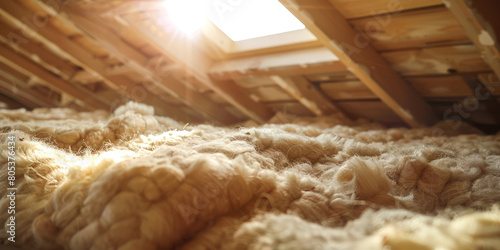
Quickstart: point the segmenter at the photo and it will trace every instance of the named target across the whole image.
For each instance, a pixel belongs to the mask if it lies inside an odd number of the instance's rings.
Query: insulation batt
[[[279,113],[267,125],[253,126],[251,122],[237,127],[225,128],[206,125],[186,126],[168,118],[155,116],[152,107],[132,102],[118,108],[114,113],[99,112],[79,113],[69,110],[0,111],[0,182],[7,183],[8,135],[16,135],[16,246],[28,249],[115,249],[119,250],[188,249],[500,249],[500,135],[486,136],[463,123],[459,131],[451,129],[452,124],[440,123],[433,128],[417,129],[389,129],[367,121],[349,121],[341,116],[317,118],[295,118]],[[9,201],[6,186],[1,184],[0,219],[5,226],[0,230],[1,244],[9,244],[7,230]]]

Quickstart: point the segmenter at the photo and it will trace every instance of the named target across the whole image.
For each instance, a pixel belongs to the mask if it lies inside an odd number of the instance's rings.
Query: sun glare
[[[277,0],[167,0],[164,4],[170,22],[183,32],[189,35],[193,34],[202,28],[205,23],[209,20],[213,23],[235,42],[245,40],[298,30],[305,28],[303,24],[297,19]]]
[[[206,20],[206,8],[203,7],[203,0],[167,0],[164,4],[164,8],[166,9],[168,16],[169,21],[174,25],[181,31],[187,35],[192,35],[199,30],[205,24]]]
[[[229,37],[234,41],[240,41],[293,31],[306,28],[305,26],[277,0],[235,0],[231,1],[227,0],[216,0],[214,1],[207,1],[212,3],[207,10],[207,17]]]

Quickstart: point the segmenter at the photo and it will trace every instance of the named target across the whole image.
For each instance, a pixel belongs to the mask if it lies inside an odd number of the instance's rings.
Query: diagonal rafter
[[[461,25],[469,38],[480,51],[485,62],[489,65],[496,75],[500,78],[500,48],[494,37],[495,32],[490,27],[490,26],[478,12],[470,8],[470,1],[458,0],[442,0]],[[485,4],[494,8],[495,5],[499,6],[498,1],[492,0],[482,1],[482,4]],[[475,2],[481,2],[480,0]]]
[[[371,45],[363,42],[363,35],[354,30],[344,17],[332,6],[328,0],[279,0],[286,7],[322,42],[324,46],[332,51],[347,68],[369,88],[404,121],[412,127],[418,127],[431,125],[437,121],[437,117],[432,109],[422,98],[417,91],[404,81],[403,79]]]
[[[89,91],[73,86],[67,82],[55,76],[27,58],[15,52],[5,44],[0,44],[0,62],[1,62],[18,71],[26,75],[38,78],[46,83],[46,84],[66,93],[84,103],[87,108],[94,109],[108,109],[108,105],[95,97]]]
[[[29,107],[58,107],[60,101],[51,98],[52,94],[48,94],[43,95],[31,89],[28,81],[20,79],[10,72],[14,71],[6,65],[0,62],[0,88],[1,88],[0,92],[4,93],[13,98],[23,103],[27,103]]]
[[[210,67],[214,62],[195,46],[193,42],[180,36],[174,36],[158,30],[154,32],[150,29],[151,23],[145,23],[131,16],[123,18],[131,28],[129,32],[137,34],[139,36],[145,36],[151,41],[151,45],[177,64],[181,66],[185,75],[194,78],[197,82],[202,84],[213,91],[223,99],[248,117],[257,122],[263,123],[269,119],[273,114],[272,110],[263,104],[252,100],[246,92],[236,84],[233,79],[219,80],[212,79],[208,74]]]
[[[212,79],[222,80],[235,79],[251,76],[271,76],[275,75],[286,76],[294,76],[347,71],[347,69],[331,51],[323,47],[310,48],[283,52],[279,52],[265,55],[251,56],[217,62],[210,69],[209,73]]]
[[[222,106],[210,101],[208,98],[202,95],[195,90],[191,89],[181,80],[176,78],[171,75],[161,74],[157,74],[153,68],[147,65],[150,59],[145,56],[120,39],[119,35],[114,34],[113,30],[106,26],[106,22],[98,16],[85,16],[75,10],[68,9],[64,12],[69,15],[69,19],[62,18],[64,21],[73,23],[89,36],[94,38],[98,44],[99,44],[115,57],[121,59],[126,63],[123,67],[140,72],[143,75],[154,85],[154,87],[175,97],[188,106],[200,113],[206,118],[211,119],[213,118],[223,124],[230,124],[235,123],[239,120],[230,113]]]
[[[298,101],[316,115],[319,116],[330,114],[334,112],[338,112],[340,110],[332,103],[316,88],[304,77],[300,76],[290,77],[283,77],[276,75],[270,77],[273,81]]]
[[[97,57],[71,39],[67,37],[58,30],[49,22],[53,15],[40,10],[36,12],[30,9],[21,7],[19,4],[24,1],[15,2],[10,0],[5,1],[0,1],[0,19],[4,24],[8,25],[20,31],[17,35],[26,39],[30,42],[35,41],[43,44],[53,52],[61,57],[69,60],[73,63],[92,73],[101,77],[104,83],[122,95],[137,101],[141,101],[156,108],[157,113],[161,115],[167,115],[179,120],[189,120],[189,116],[177,108],[171,105],[160,97],[154,94],[148,93],[146,98],[142,98],[136,93],[143,88],[126,76],[122,75],[108,75],[109,68],[106,62],[102,59]],[[45,16],[48,21],[42,27],[38,27],[32,23],[32,19],[26,18],[40,15]],[[119,94],[115,100],[105,100],[113,107],[118,99],[123,99]],[[28,4],[44,4],[37,1],[29,1]]]

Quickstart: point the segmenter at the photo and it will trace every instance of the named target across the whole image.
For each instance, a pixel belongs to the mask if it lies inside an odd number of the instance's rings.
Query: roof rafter
[[[287,76],[295,76],[333,72],[347,71],[345,65],[339,61],[337,57],[331,53],[331,51],[323,47],[317,47],[286,52],[282,52],[265,55],[255,56],[250,56],[236,59],[220,61],[216,63],[211,67],[209,72],[211,77],[218,80],[225,80],[253,76],[270,76],[274,75]]]
[[[292,77],[283,77],[276,75],[270,78],[278,85],[316,115],[319,116],[330,114],[334,112],[339,111],[339,108],[337,107],[329,100],[315,87],[304,77],[300,76]]]
[[[21,55],[16,53],[4,44],[0,44],[0,62],[1,62],[18,71],[23,74],[38,78],[49,86],[51,86],[60,91],[65,92],[85,104],[86,108],[91,109],[108,109],[108,105],[94,96],[88,91],[83,88],[79,88],[70,84],[67,82],[55,76],[27,58]]]
[[[489,24],[483,19],[478,12],[471,9],[469,1],[459,0],[442,0],[461,25],[469,38],[480,51],[485,61],[500,79],[500,54],[498,44],[495,44],[494,31],[489,28]],[[494,4],[498,5],[498,1],[488,1],[492,8]],[[486,5],[488,2],[484,1]]]
[[[209,68],[213,63],[212,59],[207,56],[201,51],[196,46],[193,42],[186,38],[179,35],[173,37],[166,33],[158,30],[154,32],[150,29],[151,23],[148,25],[142,22],[144,20],[135,20],[130,17],[123,18],[128,21],[129,26],[134,28],[130,32],[135,32],[139,35],[146,36],[152,43],[151,45],[160,51],[176,64],[181,65],[183,75],[191,77],[208,88],[212,90],[223,99],[248,117],[259,123],[263,123],[269,119],[273,114],[272,110],[263,104],[252,100],[240,87],[235,84],[233,80],[229,79],[222,81],[211,79],[208,74]]]
[[[412,87],[408,84],[402,78],[372,46],[364,41],[365,37],[358,31],[354,30],[346,20],[331,4],[328,0],[280,0],[312,33],[346,65],[349,70],[357,77],[369,88],[404,121],[412,127],[418,127],[431,125],[438,120],[432,109]]]
[[[29,84],[10,73],[12,70],[6,65],[0,62],[0,86],[2,89],[0,92],[7,94],[13,98],[24,103],[30,103],[29,107],[58,107],[59,102],[49,97],[52,95],[42,95],[35,91],[30,88]]]
[[[120,39],[119,35],[113,33],[113,31],[105,27],[106,22],[98,16],[85,16],[74,10],[65,10],[71,20],[64,18],[62,19],[68,22],[72,22],[91,37],[95,38],[97,43],[99,44],[114,56],[123,60],[125,64],[123,67],[138,71],[153,84],[152,88],[156,88],[175,97],[185,104],[198,112],[208,119],[214,119],[224,124],[230,124],[235,123],[239,120],[223,108],[222,105],[215,104],[195,90],[190,88],[181,80],[177,79],[171,75],[159,74],[152,67],[148,67],[148,61],[151,60]]]
[[[94,74],[101,76],[104,82],[112,88],[134,100],[142,101],[147,104],[155,106],[158,114],[168,115],[176,119],[185,120],[186,115],[177,108],[172,106],[161,98],[148,92],[147,98],[141,98],[136,92],[138,92],[138,84],[134,83],[131,79],[125,76],[121,75],[110,76],[106,74],[108,66],[102,59],[96,58],[93,54],[76,43],[57,30],[49,21],[41,28],[35,27],[31,22],[31,20],[23,17],[31,16],[35,16],[35,12],[22,7],[17,3],[10,0],[0,1],[0,16],[3,22],[19,30],[18,36],[24,37],[24,38],[42,43],[53,52]],[[122,99],[119,94],[114,100],[106,100],[113,107],[118,99]],[[39,10],[49,18],[57,18],[54,14]],[[36,1],[29,1],[29,4],[34,4],[39,6],[44,3]]]

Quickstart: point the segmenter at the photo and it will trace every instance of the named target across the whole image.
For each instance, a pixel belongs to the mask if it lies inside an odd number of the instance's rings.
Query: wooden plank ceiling
[[[162,0],[84,0],[61,1],[51,0],[2,0],[0,4],[0,96],[1,108],[71,107],[80,110],[113,109],[129,100],[133,100],[155,106],[157,113],[187,122],[205,122],[228,125],[251,119],[262,124],[278,111],[296,115],[320,116],[338,113],[354,119],[367,118],[388,124],[416,127],[431,125],[440,120],[461,120],[487,128],[498,128],[500,115],[495,111],[500,99],[500,57],[498,39],[500,24],[490,9],[499,9],[499,1],[433,0],[279,0],[317,37],[317,41],[228,53],[223,51],[209,35],[201,34],[194,39],[181,36],[172,26],[163,22],[165,15],[158,6]],[[472,110],[470,100],[478,103]]]

